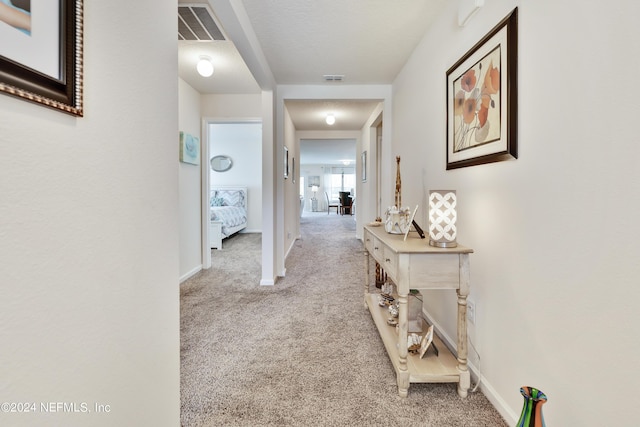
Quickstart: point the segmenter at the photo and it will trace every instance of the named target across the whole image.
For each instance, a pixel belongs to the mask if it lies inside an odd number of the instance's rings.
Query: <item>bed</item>
[[[247,227],[247,191],[246,187],[217,187],[210,190],[210,247],[213,249],[222,249],[222,240],[234,234]]]

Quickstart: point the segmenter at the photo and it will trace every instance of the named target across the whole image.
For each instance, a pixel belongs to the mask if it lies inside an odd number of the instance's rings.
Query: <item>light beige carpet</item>
[[[369,314],[363,304],[363,268],[362,243],[356,239],[353,216],[325,215],[301,218],[302,237],[297,241],[286,262],[287,274],[272,287],[259,287],[261,272],[260,234],[240,234],[225,240],[223,251],[213,251],[213,268],[200,273],[181,285],[181,418],[183,427],[211,426],[505,426],[503,419],[481,393],[470,394],[465,400],[458,397],[455,384],[411,384],[408,398],[398,397],[394,371]]]

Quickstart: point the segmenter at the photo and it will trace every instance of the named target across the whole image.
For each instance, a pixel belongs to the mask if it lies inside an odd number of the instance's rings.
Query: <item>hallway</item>
[[[259,287],[260,235],[240,234],[230,240],[216,258],[212,269],[199,274],[181,285],[181,418],[184,427],[223,425],[331,426],[407,425],[430,426],[504,426],[500,416],[481,393],[476,393],[463,400],[457,396],[455,384],[416,384],[411,386],[409,398],[398,398],[394,371],[373,323],[362,302],[363,273],[362,244],[355,236],[355,222],[352,217],[325,213],[301,217],[301,238],[297,240],[286,262],[287,277],[279,279],[274,287]]]

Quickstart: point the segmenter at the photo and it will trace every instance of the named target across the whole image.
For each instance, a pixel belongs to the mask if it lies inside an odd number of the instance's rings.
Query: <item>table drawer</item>
[[[371,254],[373,253],[374,239],[373,235],[369,232],[365,230],[364,237],[364,241],[365,249]]]
[[[386,271],[388,275],[395,279],[396,277],[398,262],[398,257],[396,253],[392,251],[388,246],[382,246],[382,256],[381,260],[382,260],[381,264],[382,268]]]

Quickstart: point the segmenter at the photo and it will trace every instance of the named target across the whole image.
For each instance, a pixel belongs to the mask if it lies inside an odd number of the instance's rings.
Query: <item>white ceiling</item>
[[[446,0],[194,0],[179,0],[180,4],[208,4],[218,24],[228,36],[228,30],[220,16],[228,16],[228,9],[232,9],[247,22],[241,22],[249,41],[254,37],[277,85],[363,85],[368,84],[387,85],[392,83]],[[246,63],[255,63],[255,58],[243,58],[231,40],[207,42],[193,42],[179,41],[179,76],[201,94],[260,93],[261,89]],[[285,104],[297,130],[360,130],[378,102],[337,100],[287,100]],[[202,54],[211,56],[216,71],[211,78],[203,78],[194,71],[197,61]],[[344,75],[343,82],[324,82],[324,74]],[[329,111],[336,115],[336,125],[329,127],[323,120]]]

